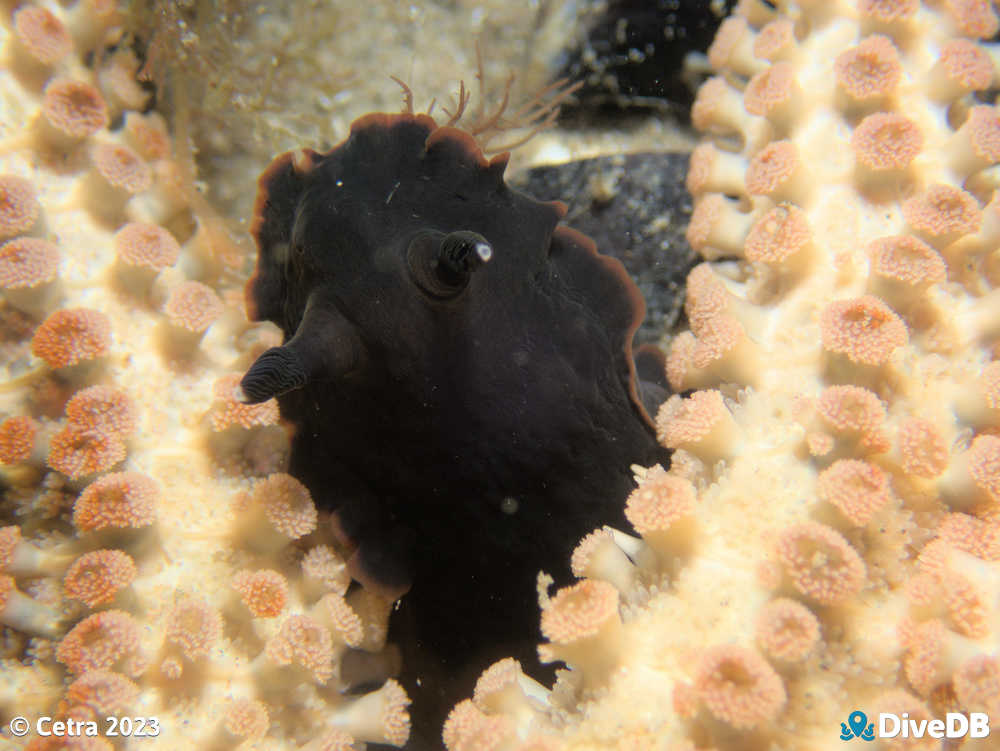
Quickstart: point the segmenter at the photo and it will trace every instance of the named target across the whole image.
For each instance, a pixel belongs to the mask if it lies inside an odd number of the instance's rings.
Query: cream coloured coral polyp
[[[792,63],[797,62],[798,45],[795,36],[794,24],[788,19],[777,19],[767,23],[761,27],[755,38],[753,52],[757,58],[774,62],[784,61]]]
[[[47,638],[54,638],[60,633],[63,626],[61,615],[51,608],[25,595],[17,589],[14,579],[10,576],[0,575],[0,623],[18,631]]]
[[[476,682],[473,701],[481,711],[493,714],[504,714],[514,719],[523,734],[524,728],[539,719],[539,713],[543,711],[547,705],[550,691],[539,683],[525,674],[519,662],[510,658],[505,658],[485,669]]]
[[[34,66],[33,73],[49,70],[73,51],[73,41],[62,21],[48,9],[36,6],[24,5],[13,14],[14,33],[11,40],[10,63],[16,66]]]
[[[697,532],[696,507],[697,500],[694,486],[687,479],[666,473],[661,467],[657,466],[648,470],[639,482],[638,488],[632,492],[626,502],[625,513],[627,518],[654,553],[660,566],[665,566],[677,560],[683,560],[692,554],[695,550]]]
[[[966,510],[975,508],[979,504],[992,504],[1000,502],[1000,438],[990,435],[980,435],[974,439],[968,449],[954,455],[948,469],[938,480],[938,488],[943,500],[956,510]]]
[[[67,78],[49,80],[45,88],[42,107],[36,122],[36,130],[39,141],[48,148],[63,153],[70,153],[84,141],[106,127],[110,120],[105,100],[97,88],[86,82]]]
[[[989,0],[945,0],[944,5],[952,22],[960,33],[975,39],[987,39],[996,34],[1000,23]]]
[[[755,36],[744,18],[737,15],[727,19],[721,24],[714,40],[708,51],[709,62],[717,70],[726,70],[741,76],[754,76],[765,64],[754,53]]]
[[[776,548],[776,554],[785,570],[785,574],[796,591],[820,604],[832,605],[846,602],[861,590],[866,580],[866,568],[862,559],[844,537],[830,527],[814,522],[804,522],[787,528],[781,531]]]
[[[87,428],[77,425],[71,424],[54,434],[51,440],[47,462],[49,466],[74,481],[84,481],[94,478],[97,474],[113,469],[125,459],[127,451],[124,441],[115,433]]]
[[[691,111],[692,122],[699,130],[703,130],[725,137],[737,138],[745,150],[750,151],[766,140],[765,134],[770,127],[763,118],[750,115],[744,109],[741,94],[721,77],[714,77],[700,88]]]
[[[722,257],[739,256],[743,253],[744,242],[756,218],[755,213],[747,213],[739,210],[739,202],[718,194],[710,194],[697,201],[686,232],[686,238],[689,244],[706,258],[712,260]]]
[[[0,423],[0,464],[12,465],[28,461],[35,455],[36,439],[38,432],[38,424],[31,417],[21,415],[7,418]]]
[[[88,708],[99,716],[116,715],[124,714],[132,710],[140,692],[139,686],[133,681],[120,674],[104,670],[94,670],[78,678],[67,688],[66,699],[68,703]]]
[[[209,657],[213,648],[222,635],[223,625],[221,616],[213,606],[202,599],[188,596],[179,598],[169,609],[165,632],[165,642],[178,650],[185,660],[193,662]]]
[[[301,590],[307,601],[314,601],[326,594],[331,592],[341,595],[345,595],[351,580],[346,568],[345,561],[328,545],[319,545],[309,549],[303,557],[301,564],[302,573]]]
[[[189,360],[197,356],[203,338],[211,326],[222,316],[225,309],[222,301],[212,288],[197,281],[188,280],[173,287],[169,292],[164,306],[165,318],[158,331],[159,346],[165,357],[171,360]]]
[[[692,328],[697,335],[700,324],[719,315],[726,315],[736,320],[751,337],[759,338],[765,333],[769,318],[766,311],[753,304],[749,304],[744,297],[746,288],[739,284],[733,284],[715,272],[709,264],[699,264],[690,273],[686,292],[685,311],[693,324]]]
[[[910,418],[900,424],[897,435],[900,456],[903,469],[917,477],[932,478],[937,477],[948,467],[949,459],[948,448],[939,430],[930,422],[917,418]]]
[[[93,362],[107,353],[110,347],[112,337],[110,319],[103,313],[91,308],[59,309],[47,317],[35,332],[31,345],[32,353],[43,360],[52,369],[68,368],[83,363]]]
[[[975,711],[983,711],[995,715],[1000,709],[1000,660],[997,656],[977,655],[964,662],[954,675],[953,682],[958,699],[966,706]]]
[[[341,705],[329,716],[329,724],[348,733],[355,738],[372,743],[385,743],[395,746],[403,746],[409,738],[410,730],[410,720],[407,708],[410,702],[399,683],[391,678],[379,689]]]
[[[261,553],[272,554],[315,529],[317,522],[317,512],[309,492],[298,480],[284,473],[277,473],[258,483],[248,497],[241,502],[237,510],[239,515],[234,530],[234,537],[242,545]]]
[[[806,658],[820,642],[820,623],[814,614],[806,607],[797,601],[786,598],[778,598],[766,604],[758,614],[756,630],[757,641],[765,651],[773,657],[788,662],[796,662]]]
[[[62,257],[56,245],[43,239],[31,237],[17,237],[0,245],[0,289],[5,300],[13,307],[36,319],[42,319],[55,309],[64,296],[64,289],[58,275]]]
[[[581,674],[584,687],[588,690],[594,690],[606,682],[619,665],[625,645],[623,641],[622,621],[618,611],[619,603],[619,591],[605,581],[583,580],[576,584],[560,590],[542,611],[542,633],[549,641],[539,646],[539,657],[543,662],[562,661]]]
[[[989,364],[964,387],[956,392],[953,405],[956,416],[965,424],[978,429],[988,429],[1000,425],[1000,362],[994,361]]]
[[[735,383],[747,386],[756,386],[763,351],[748,335],[742,324],[736,318],[725,315],[718,315],[699,322],[696,332],[699,341],[692,353],[691,363],[704,380],[692,384],[696,386],[714,386],[720,383]]]
[[[911,190],[920,183],[918,156],[923,148],[924,136],[918,125],[904,116],[893,113],[878,112],[864,118],[853,131],[851,145],[854,156],[854,179],[858,189],[874,202],[883,202],[890,200],[902,190]]]
[[[961,513],[948,514],[938,530],[940,538],[953,547],[982,559],[993,561],[1000,560],[1000,524]]]
[[[812,191],[812,183],[808,168],[799,155],[798,147],[790,139],[772,142],[753,156],[748,165],[745,175],[745,181],[748,192],[755,196],[765,196],[777,203],[793,201],[802,206],[808,205]]]
[[[288,595],[288,581],[279,571],[267,569],[254,571],[245,569],[236,573],[232,581],[232,586],[249,612],[255,617],[270,618],[280,615],[287,603]]]
[[[617,545],[613,536],[605,529],[597,529],[581,540],[572,553],[570,566],[575,576],[582,578],[592,578],[608,582],[622,592],[629,592],[635,584],[637,575],[636,567],[623,550]]]
[[[126,220],[126,204],[131,198],[149,189],[153,183],[153,174],[150,168],[139,155],[127,146],[107,141],[94,143],[90,150],[91,169],[78,194],[78,200],[97,218],[113,227],[120,227]]]
[[[119,550],[99,550],[86,553],[78,558],[67,570],[64,580],[64,588],[69,598],[79,600],[92,609],[100,605],[106,605],[114,601],[119,592],[130,585],[136,576],[136,569],[133,559],[126,553]]]
[[[127,144],[135,150],[148,162],[154,162],[169,157],[171,149],[170,138],[166,121],[160,113],[153,111],[146,113],[133,112],[127,112],[124,119],[123,136]]]
[[[732,645],[724,645],[707,649],[700,659],[695,680],[695,690],[701,700],[716,718],[736,729],[750,729],[773,720],[784,706],[787,696],[782,680],[769,663],[753,651]]]
[[[130,614],[119,610],[105,610],[86,617],[75,625],[62,639],[56,652],[56,659],[76,675],[82,675],[94,669],[107,669],[118,670],[132,676],[140,675],[145,666],[141,650],[139,626]]]
[[[846,96],[841,105],[846,109],[856,111],[875,111],[886,104],[890,96],[894,93],[903,73],[898,52],[891,38],[876,34],[865,38],[858,45],[843,52],[836,59],[834,69],[839,92]]]
[[[705,193],[719,193],[736,196],[745,194],[743,175],[746,169],[746,161],[739,155],[721,151],[711,144],[701,144],[692,152],[686,184],[688,191],[696,198]]]
[[[224,736],[218,740],[238,743],[244,740],[254,740],[263,736],[266,732],[270,724],[270,717],[266,706],[262,701],[243,698],[239,698],[232,701],[226,710],[222,720],[222,728],[220,728],[228,737]]]
[[[861,19],[861,27],[864,33],[876,33],[883,34],[895,39],[908,40],[911,34],[916,31],[914,19],[920,7],[920,0],[859,0],[858,9]]]
[[[141,86],[137,78],[140,62],[133,50],[120,48],[105,58],[97,74],[98,84],[105,95],[111,117],[116,120],[125,111],[143,111],[151,96],[151,92]]]
[[[966,661],[974,658],[981,652],[976,642],[947,629],[940,620],[932,619],[918,625],[910,638],[904,662],[904,669],[908,682],[919,695],[926,696],[936,687],[946,682]]]
[[[833,505],[854,525],[863,525],[868,523],[876,513],[890,503],[888,480],[884,472],[877,465],[856,460],[841,459],[836,461],[819,474],[817,481],[817,495],[820,499]]]
[[[783,203],[771,209],[756,221],[747,236],[743,249],[745,258],[749,261],[763,264],[781,274],[796,277],[808,271],[815,258],[816,247],[805,213],[798,207],[791,204]]]
[[[687,400],[675,394],[663,404],[657,414],[656,420],[659,441],[668,448],[682,448],[690,452],[709,465],[734,456],[740,449],[740,430],[719,391],[715,390],[695,391]]]
[[[791,62],[780,61],[753,76],[747,86],[744,98],[746,110],[752,114],[765,117],[774,127],[776,133],[782,135],[790,132],[797,119],[808,112],[808,98],[795,79],[795,67]]]

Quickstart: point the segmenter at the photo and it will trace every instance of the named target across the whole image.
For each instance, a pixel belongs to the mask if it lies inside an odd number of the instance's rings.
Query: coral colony
[[[0,675],[1,744],[30,749],[114,749],[137,743],[166,748],[361,748],[365,742],[403,745],[409,735],[408,696],[391,675],[398,672],[399,652],[385,643],[391,602],[349,580],[342,549],[304,486],[286,473],[288,441],[274,401],[245,406],[233,396],[241,375],[259,354],[277,342],[273,332],[247,322],[242,307],[241,257],[213,217],[192,209],[196,191],[186,182],[163,117],[145,110],[150,93],[136,82],[138,61],[118,44],[122,17],[112,4],[81,0],[68,9],[54,4],[4,6],[0,170],[0,357],[6,381],[0,393],[0,481],[4,490],[0,534],[0,622],[5,628]],[[31,720],[27,735],[14,737],[18,717]],[[93,727],[99,736],[60,737],[58,733],[86,733]]]
[[[670,467],[636,468],[637,489],[625,501],[630,530],[599,530],[582,541],[572,560],[581,582],[542,597],[542,658],[567,664],[551,691],[532,682],[514,661],[501,661],[483,672],[472,698],[457,705],[444,727],[447,748],[818,749],[843,747],[837,730],[849,716],[901,716],[910,729],[955,713],[987,713],[1000,728],[1000,397],[996,347],[1000,326],[996,164],[1000,156],[1000,116],[973,96],[996,80],[994,38],[999,23],[990,2],[881,0],[824,3],[742,0],[720,29],[708,56],[717,74],[700,89],[691,116],[706,138],[693,154],[687,183],[696,203],[687,238],[706,261],[689,275],[686,306],[690,330],[673,338],[666,370],[674,392],[657,414],[658,437],[673,453]],[[995,749],[996,738],[968,736],[961,749]],[[939,740],[911,737],[892,748],[940,748]]]
[[[559,668],[555,682],[529,677],[533,667],[499,653],[470,668],[482,673],[428,746],[458,751],[842,749],[897,719],[907,737],[877,738],[872,747],[942,748],[916,731],[961,716],[990,718],[994,734],[948,741],[967,751],[993,750],[1000,727],[1000,330],[1000,203],[994,196],[1000,150],[1000,115],[979,96],[997,80],[997,15],[989,0],[741,0],[709,51],[716,74],[700,89],[691,116],[705,140],[693,153],[687,182],[695,205],[687,239],[706,260],[687,279],[688,330],[672,337],[664,373],[675,393],[655,409],[655,437],[670,460],[590,447],[584,454],[608,494],[588,530],[572,530],[572,514],[550,520],[579,544],[562,560],[579,580],[552,589],[545,575],[519,595],[541,605],[540,629],[505,635]],[[311,378],[315,364],[265,356],[283,342],[272,326],[247,322],[242,303],[244,257],[196,194],[163,118],[145,110],[150,92],[136,84],[137,59],[115,40],[122,18],[112,3],[80,0],[74,4],[3,6],[0,130],[0,475],[3,487],[0,536],[0,716],[4,745],[32,750],[146,748],[360,750],[367,744],[407,744],[411,698],[396,677],[413,670],[387,636],[418,611],[419,565],[398,613],[389,597],[406,587],[406,563],[381,554],[393,539],[420,546],[421,515],[342,514],[302,467],[315,465],[303,437],[289,438],[272,395]],[[406,238],[409,280],[433,292],[462,281],[469,301],[511,261],[507,243],[493,237],[488,211]],[[645,435],[622,339],[636,311],[583,306],[582,326],[609,332],[593,362],[574,363],[550,404],[579,398],[583,372],[604,373],[588,394],[616,394],[621,435]],[[395,318],[362,340],[367,361],[391,362],[376,346],[399,325],[412,327],[415,360],[438,342],[422,317]],[[529,351],[515,360],[508,322],[501,351],[483,351],[484,363],[523,364],[549,392],[556,388]],[[535,206],[566,259],[604,262]],[[458,136],[436,143],[475,173],[478,153]],[[305,297],[291,300],[286,334],[309,318]],[[499,509],[511,522],[537,512],[515,496]],[[109,715],[153,737],[107,736]],[[97,738],[38,735],[57,725],[99,731]],[[552,492],[585,481],[557,462]],[[394,226],[375,220],[353,231],[362,241]],[[361,137],[424,121],[409,114]],[[469,344],[477,330],[454,328],[441,336]],[[282,395],[282,411],[292,407],[308,387]],[[454,371],[478,385],[475,361]],[[445,574],[436,584],[443,602],[454,581]],[[442,444],[428,441],[412,452],[442,452]],[[444,425],[444,436],[481,427]],[[415,477],[424,496],[435,478]],[[261,374],[269,359],[282,377]],[[453,394],[468,408],[476,393]],[[322,158],[305,151],[299,167]],[[438,545],[472,545],[442,536]]]

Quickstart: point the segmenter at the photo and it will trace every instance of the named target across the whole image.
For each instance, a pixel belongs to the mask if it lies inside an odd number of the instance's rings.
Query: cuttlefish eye
[[[492,259],[493,247],[483,236],[471,231],[457,231],[446,234],[428,230],[419,233],[412,239],[407,249],[407,264],[412,280],[425,294],[436,299],[451,299],[463,291],[474,272]]]

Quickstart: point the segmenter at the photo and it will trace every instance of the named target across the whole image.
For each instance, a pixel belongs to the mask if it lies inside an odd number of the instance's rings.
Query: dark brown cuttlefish
[[[261,177],[253,230],[259,249],[256,274],[246,289],[251,318],[281,326],[286,343],[261,355],[241,381],[248,402],[277,397],[283,418],[295,425],[289,472],[306,484],[319,506],[335,510],[340,533],[354,551],[351,567],[356,580],[394,596],[407,592],[392,620],[393,636],[403,645],[406,686],[413,701],[415,744],[419,744],[423,716],[432,736],[450,705],[471,692],[471,680],[494,659],[513,654],[537,673],[538,611],[535,581],[540,570],[566,580],[570,553],[581,537],[604,524],[624,526],[623,501],[633,486],[629,465],[670,461],[658,443],[640,391],[631,341],[645,309],[640,293],[619,262],[599,253],[588,238],[558,223],[566,210],[558,203],[541,203],[504,185],[505,154],[487,161],[470,135],[454,127],[438,127],[430,116],[371,114],[353,123],[349,138],[326,154],[309,151],[279,156]],[[662,358],[645,351],[649,370],[662,372]],[[647,401],[663,394],[643,382]]]

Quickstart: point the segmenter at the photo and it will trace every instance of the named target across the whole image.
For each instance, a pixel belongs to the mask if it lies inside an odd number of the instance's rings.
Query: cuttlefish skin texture
[[[540,570],[565,580],[570,552],[582,537],[604,523],[626,528],[622,507],[634,485],[629,466],[668,462],[641,401],[630,341],[645,309],[640,294],[619,262],[598,253],[587,237],[558,224],[564,212],[560,204],[538,202],[504,185],[505,155],[487,162],[470,135],[420,115],[369,115],[353,124],[350,137],[326,155],[309,151],[279,156],[261,178],[253,229],[259,248],[257,272],[246,290],[252,319],[273,321],[285,332],[285,346],[265,353],[244,376],[243,389],[252,402],[277,395],[282,417],[295,426],[289,471],[308,487],[318,505],[335,511],[338,530],[353,554],[352,573],[363,583],[403,597],[393,628],[405,628],[428,660],[457,674],[467,664],[480,672],[494,656],[520,652],[529,660],[539,639],[535,580]]]

